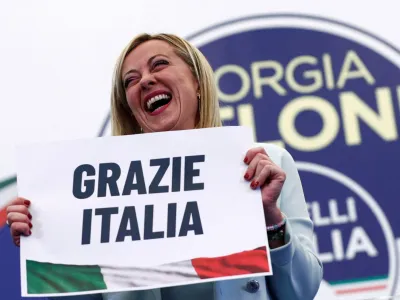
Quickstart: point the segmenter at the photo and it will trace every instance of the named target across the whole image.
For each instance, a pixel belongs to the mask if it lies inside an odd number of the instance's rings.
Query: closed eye
[[[127,89],[131,83],[132,83],[138,80],[138,78],[136,77],[129,77],[131,78],[127,78],[124,82],[124,88]]]
[[[167,65],[169,64],[169,62],[165,60],[161,59],[156,61],[153,64],[153,69],[154,69],[160,66]]]

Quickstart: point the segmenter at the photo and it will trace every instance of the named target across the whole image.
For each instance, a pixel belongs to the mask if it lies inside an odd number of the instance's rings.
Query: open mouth
[[[145,108],[151,115],[159,113],[166,108],[171,101],[172,97],[172,95],[168,93],[164,93],[153,97],[146,101]]]

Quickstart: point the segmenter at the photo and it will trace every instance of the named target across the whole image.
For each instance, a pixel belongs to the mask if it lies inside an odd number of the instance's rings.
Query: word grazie
[[[106,197],[108,188],[112,196],[123,196],[130,195],[132,191],[136,190],[138,194],[145,194],[166,193],[170,192],[170,187],[172,192],[181,192],[181,167],[182,157],[173,157],[171,166],[171,158],[150,159],[150,167],[159,167],[152,180],[146,180],[144,174],[141,160],[131,161],[124,183],[122,191],[118,188],[118,182],[121,178],[121,169],[119,165],[115,163],[100,163],[97,177],[95,167],[89,164],[82,164],[75,169],[73,177],[73,196],[79,199],[85,199],[90,197],[95,193],[96,183],[97,185],[97,197]],[[193,156],[184,156],[184,191],[200,190],[204,190],[204,183],[193,183],[194,176],[199,176],[200,170],[194,168],[194,163],[205,161],[205,155],[197,155]],[[166,185],[161,186],[160,183],[170,167],[172,168],[172,180],[171,185]]]

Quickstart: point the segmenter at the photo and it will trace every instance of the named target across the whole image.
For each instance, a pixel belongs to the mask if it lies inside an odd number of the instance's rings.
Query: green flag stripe
[[[68,265],[45,263],[28,260],[26,262],[27,274],[28,294],[58,293],[79,292],[94,290],[103,290],[107,288],[99,266],[86,266]]]
[[[16,177],[13,177],[6,179],[2,181],[0,181],[0,189],[2,189],[8,186],[9,185],[13,184],[17,182],[17,178]]]

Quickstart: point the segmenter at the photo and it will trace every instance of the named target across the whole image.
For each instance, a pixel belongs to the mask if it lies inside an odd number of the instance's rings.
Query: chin
[[[195,127],[195,121],[191,122],[189,118],[188,122],[184,122],[181,118],[177,117],[179,118],[169,118],[159,119],[160,122],[148,123],[145,125],[147,126],[143,127],[148,129],[144,131],[146,132],[157,132],[174,131],[187,130],[194,129]]]
[[[169,122],[166,124],[149,125],[147,126],[148,130],[145,132],[163,132],[170,131],[179,130],[175,123],[171,122],[171,123]]]

